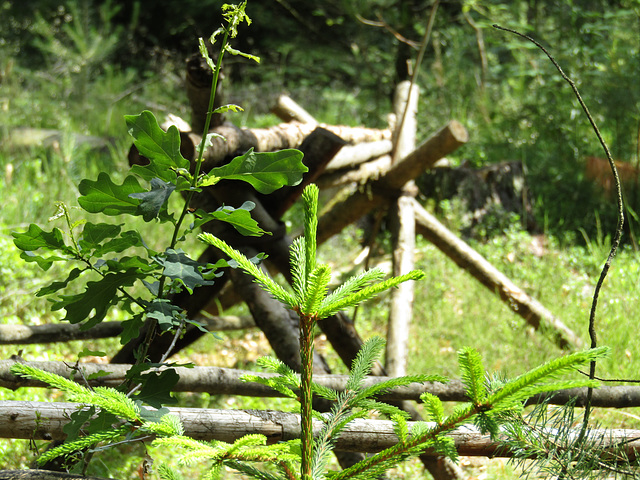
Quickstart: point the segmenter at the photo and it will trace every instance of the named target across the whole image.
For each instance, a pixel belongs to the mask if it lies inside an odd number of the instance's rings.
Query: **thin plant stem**
[[[207,136],[212,118],[217,87],[222,61],[229,37],[229,30],[225,27],[224,35],[214,72],[207,113],[203,130],[202,140],[199,145],[197,158],[195,164],[195,170],[191,182],[191,188],[186,196],[183,208],[179,217],[175,225],[169,249],[174,248],[177,243],[180,228],[189,210],[189,206],[195,193],[203,159]],[[143,342],[141,354],[138,359],[138,363],[142,362],[146,357],[152,340],[155,334],[157,325],[157,321],[152,319]],[[158,286],[157,298],[162,299],[166,276],[161,276]]]
[[[313,338],[313,334],[315,322],[313,316],[305,315],[300,313],[300,342],[301,364],[301,392],[300,396],[301,408],[301,447],[302,451],[301,466],[302,480],[311,479],[311,465],[313,456],[312,397],[312,390],[313,352],[314,347]]]
[[[538,42],[532,38],[517,31],[494,24],[494,28],[512,33],[531,42],[544,52],[556,68],[564,80],[568,82],[587,117],[606,155],[613,174],[616,190],[618,214],[618,221],[610,251],[601,272],[594,291],[589,317],[589,324],[588,329],[592,348],[597,348],[597,334],[595,326],[595,318],[599,294],[614,257],[619,246],[623,230],[624,218],[624,208],[620,178],[610,151],[585,103],[582,98],[574,82],[567,76],[551,54]],[[578,443],[582,442],[586,435],[591,408],[591,401],[594,389],[590,386],[587,391],[587,397],[581,431],[578,439]],[[590,361],[589,377],[592,381],[595,377],[596,361]]]

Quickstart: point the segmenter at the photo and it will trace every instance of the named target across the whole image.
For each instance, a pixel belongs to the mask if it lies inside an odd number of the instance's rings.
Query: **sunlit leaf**
[[[91,213],[103,213],[107,215],[118,215],[122,214],[137,215],[140,201],[130,196],[132,194],[145,192],[145,190],[134,176],[127,176],[122,185],[118,185],[112,181],[107,173],[101,171],[96,181],[86,180],[82,180],[79,185],[79,191],[82,195],[78,200],[79,204],[86,210]]]
[[[176,183],[177,175],[174,169],[189,167],[189,162],[180,154],[180,133],[173,124],[166,132],[160,128],[154,115],[147,110],[138,115],[126,115],[125,120],[129,130],[129,134],[134,138],[134,143],[140,154],[148,158],[151,162],[146,166],[134,165],[130,171],[149,181],[153,178],[158,178],[172,183]]]
[[[197,228],[210,221],[214,220],[223,221],[230,224],[239,233],[244,236],[260,236],[266,233],[271,233],[265,231],[259,227],[258,223],[251,217],[250,212],[256,205],[252,202],[246,202],[237,209],[229,206],[224,206],[219,208],[213,212],[206,212],[202,209],[195,212],[196,219],[193,223],[191,227],[193,229]]]
[[[249,182],[259,193],[268,194],[286,185],[296,185],[300,183],[304,173],[309,170],[302,162],[303,154],[299,150],[289,149],[273,152],[255,152],[251,148],[247,153],[234,159],[228,164],[220,167],[214,168],[209,172],[209,176],[213,175],[225,179],[233,179]]]

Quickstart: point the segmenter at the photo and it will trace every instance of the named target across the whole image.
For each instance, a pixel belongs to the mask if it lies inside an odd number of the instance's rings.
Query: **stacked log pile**
[[[292,241],[280,218],[298,197],[305,185],[315,181],[322,189],[336,188],[332,199],[321,214],[318,224],[318,244],[323,243],[372,210],[389,210],[395,224],[394,273],[401,274],[413,268],[413,243],[416,232],[431,241],[533,327],[544,331],[563,349],[581,346],[581,340],[547,309],[519,288],[415,201],[415,179],[438,161],[468,142],[468,133],[460,123],[452,120],[416,147],[414,113],[400,123],[400,130],[322,125],[288,97],[281,97],[273,110],[285,123],[266,129],[242,129],[217,119],[211,132],[224,136],[226,140],[214,139],[205,159],[204,171],[252,148],[260,152],[296,147],[303,151],[309,171],[300,186],[283,189],[270,196],[259,195],[249,187],[226,186],[223,182],[200,194],[196,201],[212,208],[224,204],[236,207],[249,200],[257,205],[251,213],[263,229],[273,234],[257,239],[240,236],[223,225],[213,224],[207,229],[251,257],[260,252],[268,253],[267,269],[290,280],[289,249]],[[212,285],[196,289],[193,295],[178,295],[172,301],[185,309],[189,318],[196,318],[204,312],[214,316],[241,299],[248,305],[253,320],[232,318],[228,321],[236,327],[256,326],[264,332],[277,356],[291,368],[299,370],[299,334],[296,316],[283,307],[240,271],[231,270]],[[392,375],[402,375],[405,370],[413,291],[409,285],[394,294],[390,323],[387,367]],[[351,364],[363,342],[354,325],[343,313],[319,322],[328,340],[346,365]],[[194,161],[196,147],[202,138],[175,117],[172,121],[181,131],[183,157]],[[3,333],[0,329],[0,343],[23,343],[41,341],[43,332],[49,340],[56,333],[31,331]],[[111,364],[129,364],[134,362],[134,351],[146,335],[144,328],[139,337],[126,346],[111,359]],[[426,454],[421,458],[435,478],[452,478],[451,466]],[[195,98],[193,125],[199,125],[204,112],[197,105],[201,80],[191,71],[190,98]],[[149,360],[156,361],[168,351],[171,338],[158,335],[149,349]],[[397,105],[397,116],[404,115],[405,107],[417,103],[417,96],[412,97],[410,86],[405,85]],[[201,330],[191,326],[173,348],[175,353],[201,336]],[[387,400],[404,408],[416,421],[420,417],[407,396],[392,396]],[[346,440],[338,446],[346,450],[373,451],[380,448],[380,438],[390,438],[386,429],[371,448],[360,448]],[[117,333],[119,325],[105,324],[94,328],[95,337]],[[317,374],[330,375],[330,369],[322,357],[316,353],[315,364]],[[66,340],[81,334],[68,326],[60,326],[60,340]],[[199,258],[204,262],[214,261],[221,254],[210,247]],[[476,455],[496,454],[484,440],[474,439],[485,443],[475,449]],[[54,439],[60,434],[52,421],[42,434]],[[145,163],[133,147],[129,154],[129,163]],[[386,376],[386,368],[377,364],[372,375]],[[346,452],[339,457],[343,465],[354,461]],[[283,436],[294,435],[296,431],[281,427]],[[330,405],[318,403],[316,409],[327,410]],[[459,391],[449,399],[462,400],[459,387]],[[57,415],[53,410],[43,416],[52,419]],[[10,431],[2,431],[0,436],[16,436]],[[218,323],[211,327],[220,330],[225,328]],[[185,421],[189,421],[191,413],[184,413]],[[214,317],[219,323],[225,317]]]

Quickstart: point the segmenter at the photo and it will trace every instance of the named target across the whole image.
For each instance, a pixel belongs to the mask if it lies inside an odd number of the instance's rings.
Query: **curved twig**
[[[538,42],[532,38],[516,31],[494,24],[494,28],[512,33],[531,42],[544,52],[556,68],[564,80],[568,82],[587,117],[605,153],[612,171],[615,183],[618,209],[618,222],[612,242],[612,246],[595,288],[589,318],[589,332],[592,348],[597,347],[597,335],[595,327],[595,317],[600,290],[619,246],[623,229],[624,219],[624,207],[620,180],[616,166],[609,149],[600,132],[594,120],[582,98],[574,82],[567,76],[551,54]],[[591,408],[591,400],[593,391],[590,387],[587,394],[587,403],[585,409],[581,433],[579,441],[583,440],[586,434]],[[596,361],[592,361],[590,365],[589,378],[594,380],[595,376]]]

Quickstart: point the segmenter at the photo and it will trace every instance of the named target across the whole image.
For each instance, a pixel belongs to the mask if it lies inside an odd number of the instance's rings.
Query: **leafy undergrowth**
[[[425,271],[427,278],[417,284],[409,373],[433,373],[456,376],[456,350],[471,344],[484,356],[487,368],[512,377],[561,353],[548,338],[534,331],[492,294],[430,244],[420,239],[418,244],[417,267]],[[546,238],[542,250],[533,246],[539,240],[519,231],[512,230],[474,247],[516,283],[539,300],[584,339],[597,265],[604,260],[602,248],[560,247],[553,238]],[[601,297],[598,323],[600,343],[611,347],[611,357],[600,361],[598,375],[609,378],[633,378],[640,369],[638,340],[629,334],[640,311],[636,286],[640,277],[640,260],[633,250],[625,247],[617,257]],[[31,302],[32,294],[44,280],[38,271],[22,264],[13,246],[6,237],[1,237],[0,262],[2,269],[0,312],[3,323],[34,324],[59,321],[57,316],[47,312],[45,302]],[[197,364],[253,369],[256,356],[269,352],[268,344],[259,331],[225,333],[221,341],[208,336],[180,354],[180,359],[189,359]],[[0,357],[6,358],[22,349],[22,357],[31,360],[65,360],[73,362],[84,346],[92,350],[114,351],[117,347],[114,340],[94,342],[0,347]],[[294,409],[294,405],[284,399],[259,399],[188,394],[179,394],[180,404],[193,407]],[[361,308],[355,322],[363,338],[385,333],[389,297],[383,297]],[[1,440],[0,455],[5,467],[25,467],[33,458],[28,441]],[[113,475],[112,468],[132,458],[132,445],[122,449],[103,453],[91,467],[94,475]],[[486,478],[503,478],[513,469],[502,460],[484,461],[470,459],[462,461],[472,471]],[[638,423],[638,408],[622,411],[598,410],[595,419],[608,426],[630,428]],[[359,246],[353,240],[357,233],[353,228],[324,249],[325,257],[355,258]],[[14,392],[1,389],[0,400],[47,400],[56,395],[42,389],[24,389]],[[344,372],[344,368],[321,335],[317,339],[317,348],[328,357],[335,372]],[[398,478],[413,478],[422,469],[416,464],[409,464],[396,471]],[[140,465],[132,460],[127,470],[132,472]],[[380,256],[377,261],[388,261],[388,256]]]

